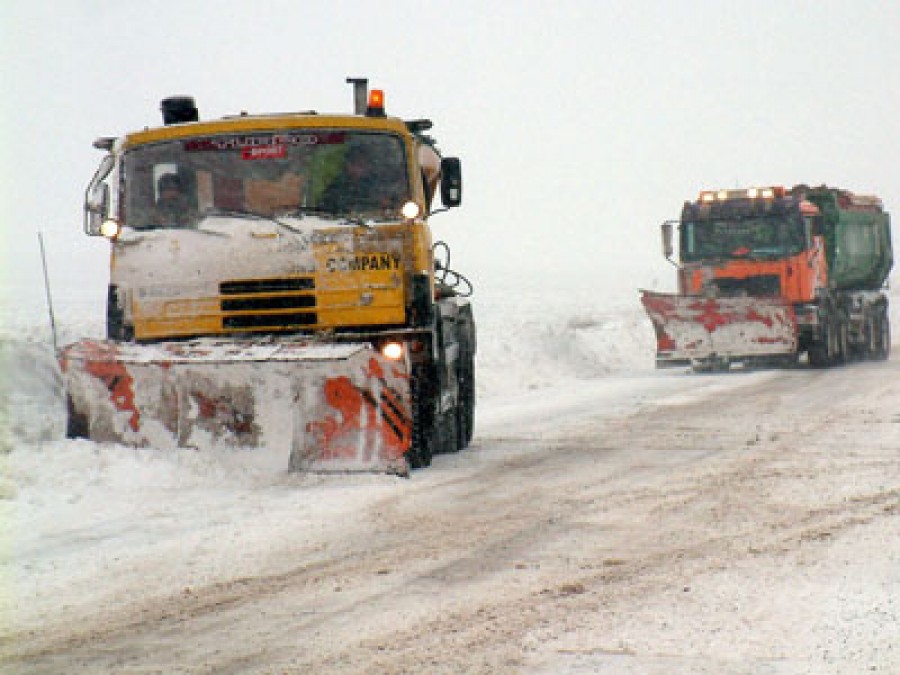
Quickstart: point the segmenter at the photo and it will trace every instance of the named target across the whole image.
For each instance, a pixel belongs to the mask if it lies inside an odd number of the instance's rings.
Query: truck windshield
[[[803,250],[805,240],[802,222],[797,216],[769,216],[683,221],[681,225],[681,259],[687,262],[711,259],[757,257],[780,257],[797,254]]]
[[[125,224],[138,229],[192,227],[205,217],[218,214],[245,214],[267,218],[314,213],[324,216],[385,220],[397,218],[402,205],[410,198],[410,187],[403,141],[394,134],[336,130],[293,130],[223,134],[174,140],[133,148],[127,152],[125,162],[126,190]]]

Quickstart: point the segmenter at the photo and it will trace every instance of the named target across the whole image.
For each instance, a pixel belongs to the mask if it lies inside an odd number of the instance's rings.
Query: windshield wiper
[[[333,211],[320,206],[300,206],[293,210],[287,215],[300,216],[311,215],[328,217],[329,218],[336,218],[340,215],[333,212]]]
[[[253,212],[240,210],[210,208],[203,212],[204,217],[213,216],[232,217],[263,221],[273,223],[295,234],[303,234],[302,231],[272,216],[267,216]]]
[[[378,222],[378,219],[374,218],[370,215],[365,215],[355,212],[338,212],[318,206],[302,206],[286,215],[298,216],[311,215],[322,217],[331,220],[339,220],[343,224],[349,224],[367,227],[371,227],[374,222]]]

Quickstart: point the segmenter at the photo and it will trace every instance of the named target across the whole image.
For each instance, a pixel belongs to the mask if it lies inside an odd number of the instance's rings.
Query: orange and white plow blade
[[[70,403],[70,431],[97,441],[109,441],[138,446],[165,446],[200,447],[219,444],[284,449],[291,470],[336,471],[382,471],[405,474],[409,469],[404,455],[410,446],[412,423],[409,375],[405,363],[388,360],[366,343],[322,344],[284,341],[268,343],[202,340],[144,345],[86,340],[65,347],[60,357]]]
[[[655,328],[657,340],[657,361],[660,365],[698,360],[720,359],[731,360],[784,356],[796,353],[798,342],[798,332],[796,318],[791,304],[778,298],[712,298],[655,293],[643,290],[642,302]]]

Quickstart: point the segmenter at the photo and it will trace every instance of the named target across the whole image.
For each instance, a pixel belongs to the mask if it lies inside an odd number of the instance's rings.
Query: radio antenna
[[[45,250],[42,233],[39,230],[38,236],[40,247],[44,281],[46,297],[50,321],[54,353],[58,355],[58,350],[57,333],[53,308],[48,272],[46,260]]]

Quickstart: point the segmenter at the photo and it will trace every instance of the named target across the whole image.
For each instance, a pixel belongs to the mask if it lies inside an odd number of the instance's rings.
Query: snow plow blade
[[[143,345],[86,339],[63,348],[60,359],[67,389],[69,410],[69,436],[139,446],[170,447],[203,447],[220,444],[241,447],[264,447],[284,452],[290,471],[377,471],[405,475],[409,468],[405,455],[409,448],[412,428],[409,376],[405,363],[387,360],[368,343],[323,344],[283,341],[270,343],[206,340]]]
[[[713,364],[726,365],[731,362],[774,361],[796,357],[798,345],[798,329],[795,315],[790,303],[778,298],[714,298],[665,294],[642,291],[642,303],[654,326],[657,339],[657,367]]]

